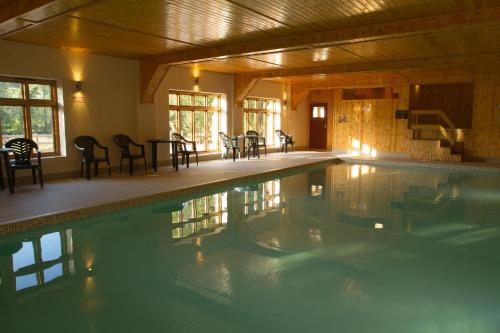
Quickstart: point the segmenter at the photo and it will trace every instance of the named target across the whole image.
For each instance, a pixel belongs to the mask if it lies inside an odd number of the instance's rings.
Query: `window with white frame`
[[[196,142],[196,147],[198,151],[219,151],[219,139],[218,134],[221,129],[221,95],[217,94],[201,93],[197,92],[169,91],[169,127],[170,133],[178,133],[188,140]]]
[[[266,137],[266,144],[269,146],[276,146],[280,144],[275,134],[275,130],[280,129],[281,125],[281,105],[280,100],[267,98],[253,97],[249,97],[244,100],[244,131],[252,130],[256,131],[261,135]]]

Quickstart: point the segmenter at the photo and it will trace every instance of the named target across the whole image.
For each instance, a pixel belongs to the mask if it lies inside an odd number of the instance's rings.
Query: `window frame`
[[[277,128],[276,123],[276,117],[280,117],[280,125],[281,123],[281,100],[274,98],[259,97],[253,96],[247,96],[243,102],[243,126],[245,134],[249,129],[249,118],[251,113],[255,113],[256,120],[259,114],[264,114],[264,122],[262,131],[263,135],[267,137],[268,129],[268,120],[271,116],[272,120],[272,138],[266,138],[266,143],[267,147],[271,147],[276,146],[275,131],[281,128]],[[256,107],[254,108],[250,107],[249,100],[256,100]],[[269,102],[273,103],[273,109],[268,109],[267,106]],[[264,102],[265,108],[260,108],[259,104]],[[280,105],[280,111],[277,111],[277,105]]]
[[[214,230],[215,229],[226,226],[228,222],[228,209],[227,204],[228,192],[222,192],[196,198],[183,202],[183,206],[187,203],[191,202],[191,216],[184,216],[184,207],[171,213],[172,223],[172,239],[176,241],[197,236],[201,236]],[[205,201],[205,208],[203,212],[198,212],[196,205],[196,200],[201,200]],[[216,196],[216,204],[215,211],[210,212],[210,197]],[[217,218],[218,222],[211,225],[209,220],[212,218]],[[203,227],[199,226],[203,223]],[[191,226],[190,230],[187,226]]]
[[[205,134],[204,149],[200,150],[196,149],[200,152],[215,152],[220,150],[220,141],[218,134],[221,128],[222,112],[222,108],[221,104],[222,100],[222,95],[217,93],[200,92],[176,90],[169,90],[168,105],[168,117],[169,121],[168,126],[170,132],[170,111],[176,111],[176,132],[181,133],[180,129],[181,123],[181,116],[180,115],[182,111],[188,111],[192,113],[191,122],[191,141],[196,142],[196,112],[205,112],[204,130]],[[218,124],[216,134],[217,132],[217,145],[215,149],[209,149],[209,129],[208,125],[210,112],[216,112]],[[180,105],[180,95],[191,96],[191,105]],[[205,106],[195,106],[195,100],[196,96],[202,96],[205,100]],[[217,99],[217,107],[209,106],[208,100],[209,96],[215,96]],[[176,95],[176,105],[170,105],[170,95]]]
[[[22,96],[19,98],[0,98],[0,106],[17,106],[23,108],[23,119],[24,137],[31,139],[33,138],[31,118],[31,107],[50,107],[52,110],[52,134],[54,138],[53,147],[53,151],[49,152],[42,152],[42,156],[60,156],[60,142],[58,97],[57,90],[57,82],[52,80],[21,78],[0,76],[0,82],[15,83],[20,83]],[[34,84],[49,85],[51,88],[51,100],[35,99],[29,99],[29,85]],[[1,131],[1,119],[0,121],[0,142],[2,142],[3,133]]]
[[[33,286],[17,290],[15,291],[22,294],[27,291],[61,281],[75,274],[75,270],[73,242],[72,229],[65,229],[60,231],[56,231],[60,237],[60,242],[61,256],[57,258],[48,261],[44,261],[42,258],[43,248],[41,244],[41,240],[45,235],[52,234],[50,233],[40,235],[33,239],[28,240],[25,242],[31,242],[33,247],[34,263],[20,268],[16,271],[13,271],[14,279],[28,275],[35,274],[37,283]],[[46,282],[45,271],[46,270],[59,264],[61,264],[62,268],[62,275],[56,277],[52,280]],[[15,254],[11,254],[12,258]]]

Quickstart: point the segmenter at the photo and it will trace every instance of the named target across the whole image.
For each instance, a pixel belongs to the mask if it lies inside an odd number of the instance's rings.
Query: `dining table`
[[[7,180],[9,191],[10,193],[14,193],[14,188],[12,174],[10,163],[9,153],[11,153],[13,149],[9,148],[0,148],[0,154],[3,159],[4,163]],[[1,189],[4,189],[5,187],[2,168],[0,163],[0,185]]]
[[[155,172],[157,172],[158,165],[158,144],[164,143],[171,144],[172,162],[173,168],[175,168],[177,172],[179,169],[178,152],[177,145],[178,147],[178,142],[177,140],[165,139],[149,139],[151,140],[147,140],[147,142],[151,143],[152,153],[152,167]]]

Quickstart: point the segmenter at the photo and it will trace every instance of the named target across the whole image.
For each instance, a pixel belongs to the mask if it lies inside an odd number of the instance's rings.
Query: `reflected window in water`
[[[209,233],[227,224],[228,220],[227,209],[227,192],[223,192],[187,201],[182,204],[182,209],[177,211],[172,212],[172,237],[175,239],[180,239],[197,235]]]
[[[244,208],[245,215],[250,215],[262,211],[266,211],[273,210],[278,208],[280,203],[280,179],[269,181],[262,183],[258,184],[255,188],[248,188],[245,192],[245,210]]]
[[[47,234],[33,240],[22,242],[22,248],[12,255],[13,264],[13,268],[16,284],[16,291],[20,291],[29,288],[43,285],[62,277],[67,274],[75,274],[73,252],[72,232],[70,228],[64,231]]]

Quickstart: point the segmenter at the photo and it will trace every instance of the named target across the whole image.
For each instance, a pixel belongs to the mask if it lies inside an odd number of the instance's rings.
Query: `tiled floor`
[[[131,177],[126,173],[120,174],[113,174],[111,178],[103,177],[94,178],[90,181],[79,179],[68,179],[46,183],[44,190],[34,185],[16,186],[16,194],[11,194],[6,190],[0,191],[0,224],[10,223],[24,220],[38,216],[99,205],[105,203],[118,201],[160,193],[217,181],[243,177],[273,170],[298,166],[335,158],[332,153],[312,152],[295,152],[286,154],[274,153],[260,159],[242,159],[235,162],[231,160],[224,161],[218,160],[200,162],[199,166],[193,165],[188,169],[181,166],[179,172],[175,172],[171,167],[160,167],[158,173],[150,172],[146,175],[137,168],[137,174]]]

